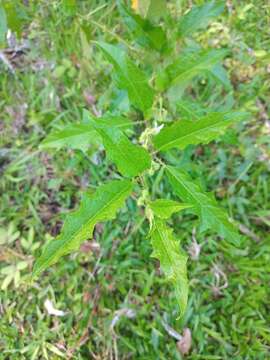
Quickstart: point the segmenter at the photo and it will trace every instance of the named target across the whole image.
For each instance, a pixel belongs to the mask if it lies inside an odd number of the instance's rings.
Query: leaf
[[[148,10],[150,5],[151,0],[132,0],[132,9],[138,13],[139,13],[141,17],[145,18],[147,15]]]
[[[196,76],[201,75],[206,72],[210,71],[213,67],[223,59],[228,52],[223,49],[209,49],[211,50],[190,51],[186,51],[175,61],[171,64],[166,67],[157,77],[157,85],[160,90],[165,90],[172,86],[180,85],[185,86]]]
[[[182,99],[176,103],[177,110],[182,118],[187,119],[193,120],[197,120],[202,117],[206,115],[207,113],[211,112],[212,109],[208,107],[203,107],[199,102],[199,101],[194,102],[194,99],[190,100],[189,98],[184,98]]]
[[[155,149],[159,151],[165,151],[175,147],[182,149],[189,145],[206,144],[223,134],[228,127],[236,121],[242,120],[248,115],[245,113],[234,112],[230,113],[223,113],[213,112],[200,119],[195,121],[187,119],[188,120],[180,120],[162,129],[153,139]]]
[[[62,4],[64,12],[68,15],[71,16],[76,14],[77,8],[76,10],[77,4],[76,5],[77,1],[78,0],[62,0]]]
[[[220,64],[216,64],[210,71],[210,74],[224,86],[226,90],[230,90],[232,89],[232,85],[228,76],[227,72],[224,67]]]
[[[101,124],[108,126],[113,126],[125,131],[126,130],[132,130],[133,126],[133,125],[132,121],[128,118],[124,116],[120,115],[116,115],[109,112],[106,112],[103,116],[99,116],[97,121]],[[83,110],[83,118],[82,122],[85,124],[93,126],[91,122],[95,120],[97,118],[91,114],[88,110],[84,109]]]
[[[155,216],[157,216],[163,219],[168,219],[174,213],[191,207],[193,206],[189,204],[179,203],[179,202],[168,199],[159,199],[150,203],[149,205]]]
[[[166,166],[166,173],[175,194],[180,197],[184,201],[189,203],[195,206],[191,209],[199,216],[201,223],[201,232],[205,231],[209,229],[214,231],[235,245],[239,244],[240,237],[236,228],[229,220],[225,210],[219,207],[213,194],[205,192],[203,190],[199,184],[192,180],[188,173],[170,166]]]
[[[44,303],[44,306],[50,316],[51,315],[61,317],[65,315],[67,313],[61,310],[56,309],[51,301],[52,300],[46,299]]]
[[[225,5],[224,1],[211,1],[199,6],[195,6],[186,14],[180,19],[179,29],[181,36],[188,36],[197,30],[206,27],[210,21],[215,17],[219,15],[224,11]]]
[[[94,227],[97,223],[114,218],[117,210],[122,206],[125,200],[130,194],[132,190],[132,183],[128,180],[113,180],[99,187],[94,194],[84,193],[82,199],[80,208],[67,216],[60,235],[55,239],[48,243],[42,254],[37,260],[34,266],[33,273],[33,277],[38,275],[47,268],[59,260],[63,256],[77,250],[81,243],[92,237]]]
[[[166,0],[132,0],[132,9],[138,13],[144,18],[146,17],[150,19],[157,20],[161,17],[165,15],[167,13]]]
[[[25,9],[24,4],[21,3],[21,1],[16,1],[12,0],[14,1],[2,1],[3,5],[6,15],[6,16],[8,27],[11,31],[15,33],[19,36],[21,36],[23,28],[23,26],[28,19],[27,13],[26,13]]]
[[[117,75],[117,86],[121,89],[123,89],[127,91],[130,102],[136,107],[145,113],[149,108],[150,109],[153,103],[154,95],[153,89],[149,86],[148,81],[145,75],[127,56],[123,50],[118,47],[102,42],[98,42],[97,45],[103,52],[109,62],[113,64]]]
[[[64,358],[66,358],[66,355],[55,346],[52,344],[48,342],[47,341],[46,346],[48,349],[49,350],[55,354],[59,357]],[[32,359],[35,359],[36,358],[36,354],[35,357],[32,355]],[[38,348],[37,348],[38,350],[40,349]],[[48,357],[47,358],[48,360]]]
[[[125,117],[118,115],[111,115],[108,113],[107,113],[103,116],[98,118],[98,123],[101,125],[109,127],[115,127],[123,131],[125,130],[132,129],[133,125],[131,120]],[[96,119],[93,117],[91,118],[89,118],[91,122],[91,120]]]
[[[97,146],[101,143],[101,139],[97,131],[93,127],[89,121],[94,118],[88,111],[84,110],[83,113],[83,123],[79,124],[69,125],[64,128],[64,129],[53,132],[46,137],[40,145],[40,149],[54,148],[61,149],[59,148],[68,147],[74,149],[79,149],[83,151],[86,151],[90,144],[96,146]],[[108,113],[99,118],[99,122],[105,125],[110,126],[114,126],[124,130],[132,128],[132,122],[128,118],[121,116],[116,116]]]
[[[187,272],[186,267],[187,257],[180,249],[179,245],[174,236],[171,229],[167,226],[163,220],[156,218],[154,222],[153,228],[150,233],[152,242],[153,252],[152,256],[156,258],[160,261],[161,268],[168,280],[173,286],[175,290],[176,297],[180,310],[180,317],[184,314],[186,308],[188,295],[188,287]]]
[[[97,118],[92,122],[93,126],[98,133],[101,137],[107,154],[110,160],[114,162],[122,175],[130,177],[136,176],[151,166],[151,159],[149,153],[143,147],[133,144],[121,130],[116,127],[107,125],[102,122]]]
[[[79,149],[85,151],[90,143],[97,144],[100,142],[99,137],[97,133],[91,125],[83,124],[78,124],[74,125],[70,125],[61,130],[52,133],[47,136],[40,145],[41,149],[53,148],[57,148],[57,149],[65,147],[69,147],[75,149]]]
[[[192,341],[192,337],[191,332],[189,328],[185,328],[183,332],[183,335],[179,341],[177,341],[177,347],[179,351],[182,356],[186,355],[190,352]]]
[[[167,14],[167,5],[166,0],[150,0],[150,2],[147,13],[147,18],[155,20],[157,20]]]
[[[7,20],[5,11],[4,7],[3,7],[0,2],[0,45],[4,43],[5,41],[7,30]]]
[[[130,11],[124,6],[122,1],[117,1],[119,11],[126,25],[136,40],[140,45],[152,48],[159,51],[163,48],[166,43],[166,36],[163,30],[160,26],[156,26],[152,25],[150,21],[139,16],[135,14]]]
[[[133,10],[137,11],[139,7],[139,0],[131,0],[131,6]]]

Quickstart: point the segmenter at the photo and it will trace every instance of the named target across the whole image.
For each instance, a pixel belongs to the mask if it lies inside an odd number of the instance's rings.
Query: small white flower
[[[164,126],[164,124],[162,124],[159,126],[155,125],[153,129],[153,134],[155,135],[159,133],[162,129]]]

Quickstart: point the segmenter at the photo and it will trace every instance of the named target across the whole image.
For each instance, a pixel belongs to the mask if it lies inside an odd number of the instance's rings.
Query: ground
[[[168,325],[182,335],[185,327],[190,329],[192,342],[187,359],[270,359],[269,307],[270,255],[270,176],[270,107],[269,29],[270,9],[265,1],[227,1],[226,12],[203,31],[198,33],[196,40],[207,47],[221,44],[230,50],[231,56],[224,61],[234,87],[227,99],[235,109],[250,112],[249,120],[236,126],[218,142],[185,153],[181,161],[185,163],[193,160],[195,173],[202,173],[206,188],[214,190],[219,201],[238,222],[244,239],[239,250],[214,236],[200,235],[188,216],[173,217],[175,232],[189,256],[188,267],[190,284],[188,309],[183,319],[177,320],[176,303],[173,292],[161,275],[156,261],[151,258],[151,246],[147,234],[147,223],[133,201],[129,202],[113,221],[97,226],[94,239],[86,243],[74,254],[64,258],[34,281],[28,281],[34,261],[46,241],[58,234],[65,214],[77,205],[82,191],[89,186],[93,189],[108,176],[108,167],[104,157],[96,159],[90,151],[70,150],[40,150],[39,144],[50,131],[81,120],[83,107],[95,114],[116,105],[117,101],[110,80],[110,69],[107,63],[95,49],[91,41],[101,39],[126,42],[127,36],[121,22],[114,2],[100,1],[82,1],[71,7],[72,1],[34,1],[16,3],[19,21],[15,22],[13,34],[17,31],[17,37],[11,36],[5,50],[1,49],[0,106],[1,110],[0,129],[0,260],[1,295],[0,300],[0,359],[182,359],[179,348],[168,330]],[[49,315],[45,305],[46,299],[55,308],[64,312],[64,316]],[[183,1],[181,12],[186,11],[190,5],[203,2]],[[210,103],[215,101],[215,94],[202,94],[202,101],[207,97]],[[179,1],[172,1],[171,9],[176,12]],[[165,183],[162,191],[170,191]]]

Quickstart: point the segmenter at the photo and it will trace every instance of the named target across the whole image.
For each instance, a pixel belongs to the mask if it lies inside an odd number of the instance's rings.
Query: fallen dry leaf
[[[49,315],[59,316],[60,317],[65,315],[66,314],[65,312],[61,310],[55,309],[52,303],[49,299],[46,299],[44,303],[44,306],[47,311]]]
[[[80,247],[80,251],[84,253],[94,252],[96,253],[100,252],[100,244],[98,242],[94,241],[85,241]]]
[[[182,355],[185,355],[189,353],[191,347],[191,343],[192,339],[191,336],[191,332],[189,328],[185,328],[183,332],[183,336],[182,339],[177,342],[177,347],[179,351]]]
[[[138,10],[139,5],[139,1],[137,0],[132,0],[132,9],[136,11]]]
[[[110,330],[113,331],[116,324],[120,319],[120,318],[124,316],[130,319],[134,318],[136,316],[136,312],[132,309],[128,308],[124,308],[116,311],[115,312],[114,318],[113,318],[110,326]]]
[[[168,334],[174,338],[179,341],[182,339],[182,335],[181,335],[174,329],[170,326],[164,321],[162,321],[162,324],[164,328],[167,332]]]

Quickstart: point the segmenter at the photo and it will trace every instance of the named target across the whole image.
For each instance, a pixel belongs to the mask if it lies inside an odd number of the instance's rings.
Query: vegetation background
[[[264,0],[227,0],[225,12],[194,37],[198,43],[213,47],[223,46],[230,50],[230,56],[224,61],[233,87],[226,99],[234,108],[250,112],[251,116],[248,122],[236,126],[219,142],[184,152],[182,160],[202,176],[209,189],[216,189],[216,195],[222,204],[240,224],[240,230],[245,236],[245,245],[240,251],[213,236],[201,236],[190,226],[189,217],[174,216],[175,231],[189,255],[189,269],[190,291],[188,309],[184,319],[176,320],[176,301],[173,293],[160,274],[157,262],[150,258],[151,246],[148,239],[146,222],[131,202],[118,215],[117,220],[97,226],[94,239],[82,245],[79,252],[62,260],[30,285],[27,279],[36,256],[46,241],[59,232],[64,215],[78,203],[80,192],[90,185],[94,189],[108,174],[107,164],[102,155],[96,157],[81,143],[82,150],[39,151],[40,142],[50,131],[81,120],[83,107],[95,114],[121,106],[123,111],[127,111],[127,105],[111,85],[110,68],[100,53],[91,45],[91,40],[104,39],[109,42],[119,41],[125,44],[129,36],[121,22],[115,3],[110,1],[93,1],[57,0],[23,1],[5,1],[9,28],[8,41],[0,51],[0,194],[0,282],[0,359],[182,359],[181,351],[168,325],[181,335],[185,327],[191,330],[191,347],[185,359],[270,359],[269,297],[270,263],[270,182],[269,178],[270,162],[270,4]],[[176,20],[191,7],[204,1],[169,1],[170,10]],[[217,95],[206,90],[201,99],[207,97],[209,106],[215,104]]]

